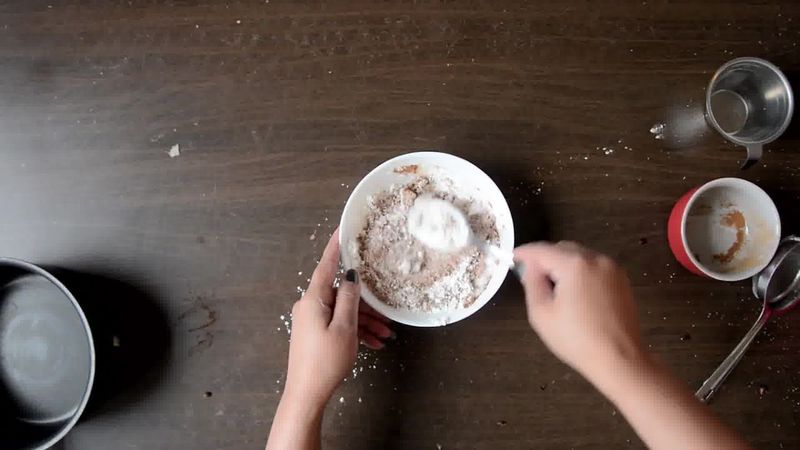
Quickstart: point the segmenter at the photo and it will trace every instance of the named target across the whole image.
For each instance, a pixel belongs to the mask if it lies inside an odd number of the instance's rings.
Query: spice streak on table
[[[645,339],[694,388],[717,366],[754,321],[759,308],[746,283],[725,284],[695,277],[678,267],[666,244],[666,219],[673,202],[688,189],[718,176],[740,176],[762,185],[778,202],[786,233],[797,232],[800,164],[797,127],[767,148],[762,164],[744,173],[737,170],[744,153],[711,133],[670,152],[648,130],[681,114],[702,118],[705,85],[717,67],[736,56],[761,56],[781,66],[793,81],[800,68],[800,5],[795,2],[539,1],[289,2],[283,1],[13,2],[0,5],[0,255],[123,279],[150,292],[170,329],[166,360],[92,410],[64,440],[63,448],[261,448],[282,388],[288,342],[284,319],[311,271],[352,187],[372,168],[390,157],[413,150],[438,149],[470,159],[494,178],[510,201],[519,242],[541,238],[578,240],[613,256],[627,268],[636,291]],[[440,329],[399,328],[399,339],[384,352],[363,356],[357,377],[346,382],[328,409],[323,429],[325,448],[641,448],[641,444],[620,415],[582,379],[550,355],[525,322],[520,289],[510,278],[492,303],[469,320]],[[713,407],[757,447],[800,447],[800,341],[796,337],[800,315],[790,315],[770,325],[717,396]],[[167,155],[177,143],[180,156]]]

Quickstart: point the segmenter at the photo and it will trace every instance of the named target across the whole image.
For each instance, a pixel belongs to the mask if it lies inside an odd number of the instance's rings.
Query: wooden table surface
[[[68,449],[257,449],[263,446],[284,381],[288,339],[283,321],[336,222],[351,188],[374,166],[395,155],[421,149],[437,149],[468,158],[490,174],[508,197],[518,230],[517,242],[546,238],[578,240],[618,258],[631,274],[646,340],[693,389],[718,365],[754,321],[759,307],[746,282],[727,284],[698,278],[677,267],[666,243],[665,222],[673,202],[689,188],[716,177],[740,176],[758,183],[774,196],[783,216],[785,233],[797,232],[800,171],[799,137],[793,129],[767,149],[762,165],[741,173],[737,168],[744,153],[713,134],[672,151],[648,132],[652,124],[701,115],[705,86],[718,65],[737,56],[760,56],[775,62],[791,76],[800,69],[800,4],[790,1],[473,1],[299,2],[281,1],[54,1],[6,1],[0,8],[0,254],[68,270],[86,281],[81,298],[100,301],[117,320],[97,327],[98,350],[114,362],[100,372],[93,406],[61,445]],[[550,355],[525,322],[520,288],[509,278],[492,303],[468,320],[439,329],[398,328],[399,339],[382,352],[361,354],[355,378],[347,381],[329,406],[324,423],[324,446],[335,449],[412,448],[638,448],[642,445],[620,414],[582,379]],[[800,313],[771,323],[717,397],[712,407],[759,448],[800,447]],[[171,158],[167,152],[177,144],[181,155]]]

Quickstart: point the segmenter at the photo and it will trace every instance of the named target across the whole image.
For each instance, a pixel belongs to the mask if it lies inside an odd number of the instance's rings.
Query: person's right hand
[[[594,253],[574,243],[562,242],[558,244],[542,243],[528,244],[515,249],[515,259],[525,292],[529,322],[545,344],[556,356],[593,382],[602,370],[611,371],[619,357],[634,358],[643,355],[637,316],[628,279],[625,273],[608,257]]]

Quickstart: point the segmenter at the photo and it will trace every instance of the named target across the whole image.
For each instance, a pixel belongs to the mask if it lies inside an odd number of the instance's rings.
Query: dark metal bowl
[[[30,263],[10,258],[0,258],[0,431],[0,449],[46,449],[61,439],[76,423],[87,403],[95,376],[95,351],[88,322],[76,300],[66,287],[48,272]]]

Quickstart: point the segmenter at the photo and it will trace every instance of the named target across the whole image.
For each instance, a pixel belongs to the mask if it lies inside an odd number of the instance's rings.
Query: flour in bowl
[[[449,201],[427,195],[423,195],[416,198],[407,215],[407,226],[410,234],[430,249],[445,252],[451,252],[459,250],[470,244],[471,236],[471,229],[465,214]]]
[[[413,180],[405,184],[395,186],[370,198],[366,225],[358,236],[355,250],[361,279],[378,299],[391,306],[417,311],[436,312],[457,310],[470,306],[484,290],[493,272],[492,261],[474,246],[468,246],[452,252],[434,250],[424,245],[409,233],[407,224],[410,209],[418,198],[428,199],[432,198],[447,201],[463,212],[468,219],[471,232],[478,238],[497,245],[499,237],[494,217],[487,206],[470,198],[460,196],[452,181],[443,176],[417,175]]]

